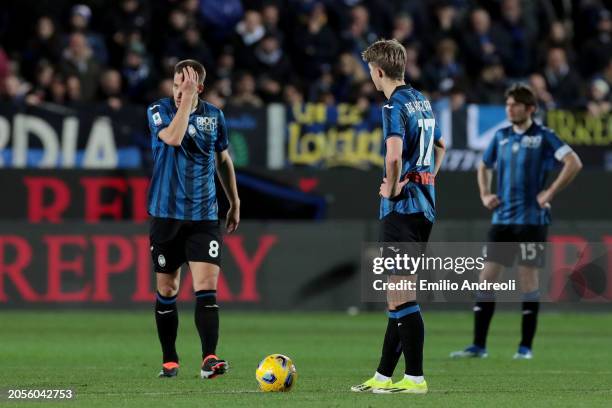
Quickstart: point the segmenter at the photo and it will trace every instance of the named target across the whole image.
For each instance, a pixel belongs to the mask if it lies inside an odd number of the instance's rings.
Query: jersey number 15
[[[435,118],[427,118],[423,119],[418,119],[418,126],[420,130],[419,143],[419,157],[416,163],[417,167],[422,165],[427,166],[431,165],[432,152],[434,139],[435,122]],[[425,152],[425,145],[427,142],[427,149]]]

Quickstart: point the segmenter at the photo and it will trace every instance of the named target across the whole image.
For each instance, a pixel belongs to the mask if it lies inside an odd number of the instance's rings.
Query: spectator
[[[22,54],[22,74],[28,78],[33,78],[39,61],[44,60],[48,61],[52,64],[57,64],[60,60],[62,53],[62,48],[61,41],[57,33],[54,21],[48,16],[41,16],[36,23],[36,31],[32,39],[30,39],[26,48]]]
[[[531,70],[534,57],[534,49],[533,45],[536,37],[536,33],[530,32],[524,23],[520,0],[503,0],[501,6],[501,21],[500,28],[507,40],[506,46],[509,46],[508,55],[503,54],[499,57],[506,58],[503,62],[507,75],[513,78],[517,78],[525,76]]]
[[[370,29],[369,22],[369,13],[365,6],[357,5],[351,9],[351,22],[348,30],[343,33],[344,41],[344,49],[357,55],[367,48],[367,46],[378,39],[378,35]]]
[[[458,17],[457,9],[451,1],[442,1],[437,3],[434,9],[434,24],[428,36],[429,40],[427,44],[430,49],[435,49],[435,47],[443,38],[450,38],[457,42],[460,40],[459,31],[457,24]]]
[[[220,109],[224,109],[225,105],[225,98],[218,92],[214,89],[205,92],[205,94],[204,99],[208,102]]]
[[[612,20],[610,12],[603,8],[598,15],[597,32],[595,37],[587,41],[583,48],[582,59],[582,71],[585,77],[590,77],[601,70],[605,67],[612,52]]]
[[[165,64],[173,67],[179,61],[177,56],[181,51],[181,46],[185,37],[185,33],[190,23],[186,13],[180,9],[173,9],[169,15],[168,20],[169,27],[166,36],[164,51],[164,59],[166,60]]]
[[[547,58],[547,64],[544,70],[544,74],[547,84],[549,90],[557,104],[561,108],[574,108],[579,103],[580,93],[579,83],[580,79],[578,75],[572,70],[568,64],[565,52],[562,48],[552,48],[548,51]]]
[[[206,27],[210,27],[211,36],[215,41],[220,43],[225,41],[225,39],[231,36],[232,30],[240,20],[243,15],[243,9],[241,0],[200,0],[200,14]]]
[[[405,46],[417,42],[416,37],[414,31],[414,26],[412,18],[409,15],[403,14],[398,16],[394,20],[394,25],[393,29],[392,38],[396,39]]]
[[[66,80],[66,94],[68,99],[69,105],[78,105],[82,100],[82,83],[77,75],[69,75]]]
[[[546,39],[539,45],[537,56],[537,67],[541,67],[545,65],[547,52],[550,48],[562,48],[565,52],[569,62],[573,64],[576,60],[575,53],[573,49],[567,27],[562,21],[556,21],[551,24],[549,33]]]
[[[246,107],[257,108],[263,106],[263,102],[255,93],[255,81],[252,75],[247,72],[242,72],[237,77],[235,81],[235,89],[229,101],[229,104],[238,107]]]
[[[492,27],[488,12],[482,8],[478,8],[471,12],[470,17],[470,30],[464,35],[463,46],[465,54],[466,67],[469,73],[474,76],[479,73],[482,66],[495,60],[508,61],[511,53],[508,47],[508,43],[506,37],[496,27]]]
[[[51,87],[55,73],[54,66],[45,60],[42,60],[38,66],[35,81],[33,86],[26,98],[26,102],[30,105],[38,105],[46,100],[50,99]]]
[[[149,38],[151,31],[151,18],[147,3],[140,0],[120,0],[112,3],[119,3],[119,7],[112,7],[111,13],[108,17],[108,24],[111,34],[111,60],[113,66],[120,66],[125,56],[125,51],[129,44],[129,40],[130,34],[136,31],[142,34],[145,38]]]
[[[358,85],[368,79],[366,71],[363,69],[363,65],[351,54],[346,52],[340,55],[336,71],[337,71],[330,88],[334,96],[337,101],[351,102],[355,102],[356,98],[356,90]]]
[[[153,74],[153,70],[147,57],[146,51],[143,44],[139,42],[134,42],[129,46],[122,71],[122,75],[125,81],[125,88],[127,97],[131,102],[136,103],[145,104],[148,100],[147,95],[147,91],[152,85],[155,79]]]
[[[538,108],[536,115],[541,114],[547,111],[555,108],[556,104],[552,95],[548,90],[546,80],[540,73],[535,73],[529,76],[529,84],[534,91],[535,92]],[[540,118],[543,119],[543,116]]]
[[[93,56],[100,65],[105,65],[108,61],[108,55],[106,45],[104,39],[100,34],[89,29],[89,25],[92,15],[90,7],[84,4],[79,4],[72,7],[70,19],[71,33],[77,32],[84,35],[93,53]]]
[[[56,74],[53,79],[50,88],[50,94],[47,101],[55,104],[62,105],[67,103],[67,92],[66,85],[63,78],[61,74]]]
[[[316,79],[324,72],[329,71],[337,51],[337,44],[336,37],[327,24],[328,17],[323,3],[317,3],[313,8],[306,21],[306,23],[298,27],[295,32],[295,36],[293,41],[294,61],[294,66],[300,75],[308,81]]]
[[[304,102],[304,96],[299,86],[293,83],[290,83],[285,86],[283,93],[283,98],[286,105],[292,106],[296,106],[294,105],[301,106]]]
[[[84,101],[92,101],[96,95],[97,89],[98,78],[100,71],[100,67],[93,57],[91,48],[88,45],[86,37],[81,33],[76,32],[70,35],[69,39],[69,43],[63,54],[63,58],[60,65],[61,71],[66,77],[75,76],[79,79],[80,84],[79,89],[80,98]],[[76,94],[73,91],[72,95]]]
[[[20,79],[17,75],[13,74],[9,74],[5,79],[2,89],[0,91],[0,100],[6,101],[15,104],[22,104],[25,100],[26,95],[30,88],[28,84]]]
[[[274,36],[279,39],[281,45],[284,41],[284,36],[282,31],[279,26],[280,17],[280,13],[279,9],[277,5],[273,3],[266,3],[262,8],[261,15],[262,13],[262,20],[266,33]]]
[[[458,81],[462,80],[464,73],[463,67],[457,60],[457,44],[450,38],[441,41],[437,46],[435,59],[426,65],[423,71],[423,81],[425,89],[432,94],[432,98],[436,98],[447,94],[455,86]]]
[[[470,97],[470,103],[491,104],[505,104],[505,92],[508,86],[503,65],[498,61],[493,61],[482,68],[480,76],[473,86]]]
[[[278,102],[282,100],[282,84],[288,80],[292,72],[290,64],[281,47],[279,39],[272,35],[268,34],[262,40],[255,50],[255,55],[258,62],[258,70],[259,76],[258,80],[260,93],[265,102]]]
[[[610,88],[604,79],[596,79],[591,82],[589,90],[588,98],[586,107],[588,112],[593,116],[598,116],[610,113],[612,106],[612,102],[610,98]]]
[[[188,59],[194,59],[200,62],[206,67],[211,67],[214,60],[211,51],[201,38],[200,31],[195,25],[191,25],[185,30],[183,38],[175,55],[177,56],[179,60]]]
[[[417,89],[423,89],[422,74],[421,69],[419,65],[419,48],[415,44],[411,44],[406,47],[406,56],[405,81],[410,84]]]
[[[126,104],[122,95],[122,80],[121,75],[117,70],[109,69],[102,74],[100,81],[100,94],[99,99],[109,108],[115,111],[120,109]]]
[[[236,64],[239,68],[251,71],[257,69],[257,60],[255,56],[255,49],[258,43],[265,36],[265,29],[262,23],[260,13],[254,10],[250,10],[245,13],[244,19],[236,26],[236,34],[234,38],[234,55],[236,59]]]

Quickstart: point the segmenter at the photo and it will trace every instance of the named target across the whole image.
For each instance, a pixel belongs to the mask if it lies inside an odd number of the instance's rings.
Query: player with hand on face
[[[163,364],[159,377],[174,377],[178,374],[179,360],[175,345],[178,327],[177,295],[179,288],[181,266],[187,262],[192,275],[195,299],[195,323],[201,342],[202,355],[201,378],[212,378],[226,372],[229,364],[216,356],[219,331],[219,311],[216,294],[222,246],[221,232],[218,217],[215,177],[216,172],[230,204],[226,222],[227,233],[236,231],[240,220],[240,206],[233,163],[228,152],[228,134],[223,113],[220,109],[200,99],[199,94],[203,91],[206,72],[203,66],[195,60],[185,60],[176,64],[174,72],[173,98],[163,98],[149,106],[147,112],[152,141],[154,167],[149,189],[148,211],[151,216],[150,233],[151,253],[157,279],[157,289],[155,309],[156,324],[163,355]]]
[[[538,271],[544,264],[544,243],[547,238],[547,228],[550,222],[550,204],[557,193],[568,185],[583,167],[577,154],[551,130],[534,122],[532,118],[536,110],[536,98],[534,92],[527,85],[517,84],[506,91],[506,116],[512,124],[497,131],[483,156],[483,160],[478,169],[478,182],[482,204],[488,209],[493,211],[492,226],[488,234],[487,255],[484,268],[480,275],[480,281],[494,282],[499,279],[505,267],[512,267],[518,255],[518,274],[523,298],[522,309],[522,336],[514,359],[529,359],[533,358],[532,345],[536,330],[540,299]],[[474,308],[474,334],[473,343],[463,350],[450,353],[453,358],[471,357],[482,358],[487,356],[486,341],[489,327],[495,308],[495,292],[479,290]],[[562,170],[550,186],[545,187],[547,172],[554,167],[556,161],[562,163]],[[492,193],[491,187],[493,168],[497,173],[497,193]]]

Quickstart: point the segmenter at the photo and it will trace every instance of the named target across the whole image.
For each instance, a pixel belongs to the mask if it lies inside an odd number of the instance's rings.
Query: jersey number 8
[[[219,253],[219,245],[218,241],[214,240],[211,240],[209,246],[209,256],[213,258],[214,258],[218,257]]]

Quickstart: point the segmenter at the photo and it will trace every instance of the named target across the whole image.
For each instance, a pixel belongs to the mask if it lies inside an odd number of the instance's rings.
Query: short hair
[[[528,106],[537,106],[537,103],[535,94],[531,87],[525,84],[520,83],[512,85],[510,88],[508,88],[505,94],[506,99],[512,97],[516,102],[524,104]]]
[[[203,84],[206,76],[206,71],[203,65],[197,61],[192,59],[187,59],[178,62],[174,68],[174,74],[182,74],[184,68],[190,67],[194,69],[198,76],[199,82],[201,84]]]
[[[366,62],[377,66],[384,71],[387,76],[394,80],[403,80],[404,76],[406,61],[406,51],[403,45],[396,39],[388,40],[379,40],[370,45],[362,54],[362,59]]]

